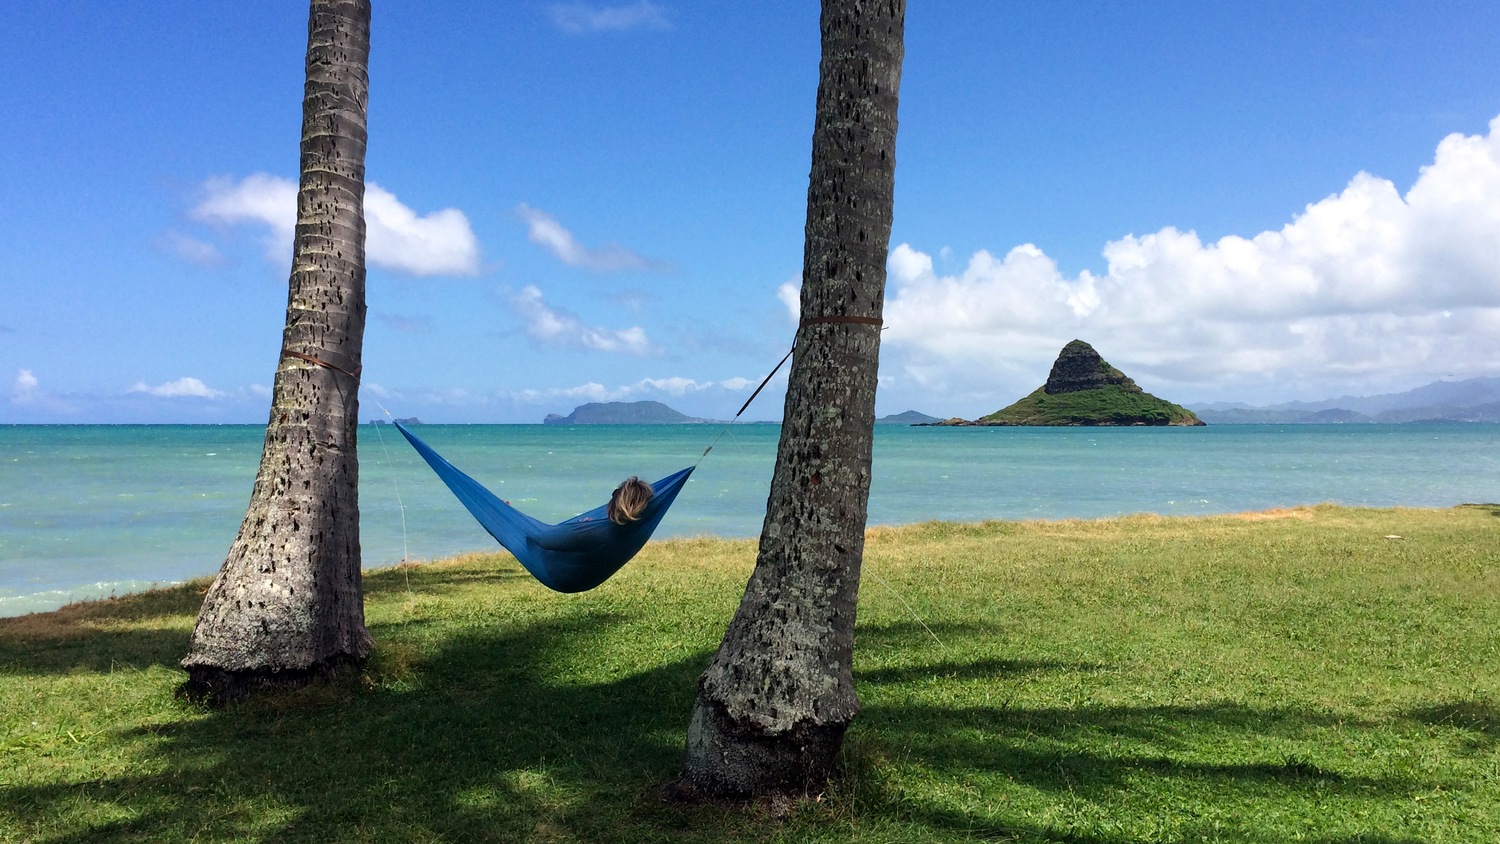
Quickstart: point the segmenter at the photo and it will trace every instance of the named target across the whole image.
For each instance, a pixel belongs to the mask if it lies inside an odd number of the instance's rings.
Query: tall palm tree
[[[226,559],[203,603],[183,666],[189,674],[186,692],[219,700],[233,699],[263,686],[302,682],[367,656],[373,644],[364,624],[358,515],[357,396],[365,319],[365,227],[363,215],[370,11],[370,0],[311,0],[296,231],[285,327],[261,461],[247,513]]]
[[[801,314],[775,469],[754,573],[718,650],[701,679],[687,737],[687,762],[677,788],[683,798],[737,797],[797,793],[827,778],[845,732],[859,708],[852,681],[852,647],[869,487],[880,330],[892,209],[899,84],[902,67],[905,0],[822,0],[822,50],[807,208]]]

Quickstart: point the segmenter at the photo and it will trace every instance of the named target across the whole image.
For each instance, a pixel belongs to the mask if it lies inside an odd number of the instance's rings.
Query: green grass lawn
[[[702,539],[654,543],[604,587],[576,597],[547,593],[505,556],[480,556],[367,574],[367,613],[378,651],[359,677],[219,712],[173,699],[187,638],[205,582],[0,622],[0,841],[704,841],[1425,842],[1500,841],[1500,507],[1367,510],[1322,507],[1214,518],[921,525],[870,532],[854,670],[864,708],[847,738],[842,779],[780,820],[764,811],[661,805],[655,789],[677,771],[695,683],[735,607],[753,559],[753,543]],[[897,592],[942,642],[914,621]]]

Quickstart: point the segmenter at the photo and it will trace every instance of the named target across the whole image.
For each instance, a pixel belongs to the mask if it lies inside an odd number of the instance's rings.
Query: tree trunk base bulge
[[[358,670],[364,660],[348,654],[338,654],[302,669],[261,669],[234,671],[211,666],[194,666],[186,669],[190,678],[174,690],[177,697],[193,702],[220,708],[254,697],[263,697],[303,688],[316,683],[327,683]]]
[[[752,802],[769,799],[773,808],[789,809],[796,798],[821,790],[832,775],[848,723],[826,724],[801,723],[786,732],[769,735],[754,727],[735,722],[720,703],[705,699],[700,693],[687,731],[688,763],[681,776],[662,785],[661,796],[667,802],[681,803]]]

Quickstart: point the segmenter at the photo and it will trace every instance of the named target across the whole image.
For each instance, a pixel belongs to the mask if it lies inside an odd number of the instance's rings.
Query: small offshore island
[[[545,425],[671,424],[694,424],[714,421],[688,416],[658,401],[615,402],[589,403],[576,407],[570,415],[547,414],[543,421]]]
[[[1076,338],[1065,346],[1054,363],[1046,383],[1031,394],[1007,407],[974,421],[955,418],[929,424],[936,426],[1199,426],[1206,425],[1192,411],[1146,393],[1132,379],[1105,361],[1091,345]]]

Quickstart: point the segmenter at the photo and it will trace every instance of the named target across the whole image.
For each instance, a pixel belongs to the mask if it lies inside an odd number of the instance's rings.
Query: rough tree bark
[[[846,729],[859,710],[852,679],[852,647],[869,488],[880,329],[892,208],[898,95],[902,61],[905,0],[824,0],[821,13],[822,49],[807,210],[801,313],[778,453],[755,569],[717,653],[701,678],[687,737],[687,761],[675,793],[688,799],[787,796],[813,789],[829,777]]]
[[[363,213],[370,9],[369,0],[312,0],[310,10],[296,234],[282,349],[259,470],[245,519],[200,612],[183,666],[189,674],[186,693],[226,701],[268,686],[298,684],[367,656],[373,644],[364,624],[358,515],[357,394],[365,319],[365,227]]]

